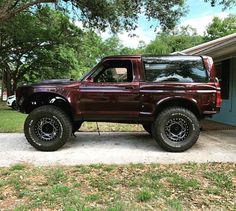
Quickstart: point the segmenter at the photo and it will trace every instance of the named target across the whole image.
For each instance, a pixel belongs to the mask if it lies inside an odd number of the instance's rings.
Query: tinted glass
[[[145,72],[146,74],[146,79],[147,81],[156,82],[182,82],[186,83],[199,82],[206,82],[208,78],[207,73],[204,67],[201,59],[196,60],[196,59],[192,60],[192,61],[188,59],[189,60],[176,60],[178,61],[170,60],[159,60],[161,61],[156,60],[144,61]]]

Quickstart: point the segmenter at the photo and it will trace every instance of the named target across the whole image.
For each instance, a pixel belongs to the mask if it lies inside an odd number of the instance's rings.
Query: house
[[[216,69],[216,73],[221,85],[222,101],[220,114],[214,115],[213,120],[224,123],[234,125],[236,126],[236,33],[229,35],[197,46],[184,50],[180,53],[191,55],[207,55],[212,57],[214,61]]]

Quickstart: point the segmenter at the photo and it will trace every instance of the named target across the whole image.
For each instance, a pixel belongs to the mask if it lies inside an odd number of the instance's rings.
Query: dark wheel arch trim
[[[203,114],[202,113],[197,105],[197,101],[195,99],[182,97],[178,97],[174,96],[176,97],[168,97],[161,100],[156,104],[156,108],[154,112],[154,116],[156,117],[161,112],[165,109],[169,107],[174,107],[174,106],[178,107],[182,107],[191,111],[198,119],[202,119],[203,118]]]
[[[21,110],[23,110],[28,114],[37,108],[46,105],[52,105],[57,106],[61,109],[63,110],[70,115],[70,117],[72,120],[75,116],[75,112],[72,107],[68,100],[63,96],[57,93],[51,92],[38,92],[34,93],[26,99],[21,107]],[[60,102],[61,102],[65,103],[63,105],[61,104],[60,106]]]

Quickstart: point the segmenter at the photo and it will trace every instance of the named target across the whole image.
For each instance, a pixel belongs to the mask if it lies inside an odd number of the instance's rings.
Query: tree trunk
[[[13,81],[12,88],[14,94],[17,88],[18,81],[15,79],[13,79]]]
[[[2,77],[1,90],[1,101],[3,101],[3,97],[4,85],[4,71],[2,71]]]
[[[9,71],[6,71],[5,74],[5,80],[6,78],[5,82],[7,90],[7,96],[13,95],[12,85],[12,81],[10,80],[12,80],[11,75]]]

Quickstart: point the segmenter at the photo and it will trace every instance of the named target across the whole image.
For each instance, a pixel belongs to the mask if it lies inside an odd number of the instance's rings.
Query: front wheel
[[[31,145],[37,149],[43,151],[54,151],[62,147],[71,136],[72,132],[72,127],[71,122],[67,114],[59,108],[51,105],[42,106],[34,110],[30,113],[26,119],[24,126],[24,130],[26,138]]]
[[[174,107],[163,110],[158,116],[154,123],[152,128],[152,132],[153,136],[159,145],[164,149],[168,151],[175,152],[181,152],[186,150],[190,148],[195,144],[198,139],[200,133],[200,129],[199,122],[195,115],[190,111],[184,108],[180,107]]]

